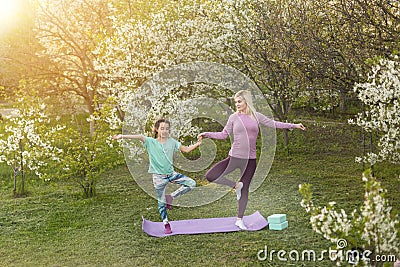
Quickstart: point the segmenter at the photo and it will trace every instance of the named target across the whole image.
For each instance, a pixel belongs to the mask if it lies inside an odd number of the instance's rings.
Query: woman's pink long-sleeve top
[[[256,142],[259,131],[258,125],[259,123],[266,126],[271,128],[288,129],[292,129],[296,127],[296,125],[291,123],[285,123],[273,120],[258,112],[256,112],[255,115],[257,120],[246,114],[237,113],[231,114],[224,128],[221,132],[205,132],[204,136],[208,138],[217,139],[226,139],[229,135],[233,133],[233,142],[230,150],[229,155],[233,157],[245,159],[256,159]]]

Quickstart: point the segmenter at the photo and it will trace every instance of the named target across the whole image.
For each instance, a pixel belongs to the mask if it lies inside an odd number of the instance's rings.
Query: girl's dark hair
[[[165,123],[169,125],[170,126],[171,126],[170,122],[168,120],[164,119],[158,119],[155,123],[153,131],[154,135],[154,138],[157,138],[158,132],[159,131],[157,131],[161,123]]]

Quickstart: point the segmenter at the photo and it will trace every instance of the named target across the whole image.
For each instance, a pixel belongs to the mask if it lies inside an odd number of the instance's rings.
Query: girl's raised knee
[[[192,181],[189,186],[192,190],[193,189],[196,187],[196,181],[192,180]]]

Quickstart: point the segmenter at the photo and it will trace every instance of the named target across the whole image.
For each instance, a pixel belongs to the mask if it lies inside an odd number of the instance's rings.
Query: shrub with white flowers
[[[349,120],[349,124],[355,124],[362,127],[369,132],[375,132],[379,134],[379,139],[377,143],[377,151],[368,153],[364,158],[357,158],[358,161],[364,160],[373,165],[377,162],[387,160],[393,163],[400,163],[400,80],[400,64],[399,59],[396,55],[393,59],[380,59],[377,65],[373,67],[366,82],[354,85],[354,91],[358,93],[358,98],[364,103],[366,108],[365,113],[359,113],[355,120]]]
[[[368,174],[363,174],[362,180],[365,184],[364,204],[358,209],[354,209],[349,216],[343,209],[337,210],[334,208],[335,203],[331,202],[326,206],[322,207],[314,205],[312,199],[311,184],[300,184],[299,191],[303,197],[300,205],[311,215],[310,222],[313,230],[318,233],[328,240],[335,243],[344,238],[348,243],[347,247],[349,250],[353,248],[360,248],[371,251],[372,255],[398,255],[400,252],[400,244],[397,229],[399,226],[399,221],[391,212],[392,208],[385,197],[386,191],[374,177]],[[369,258],[359,258],[357,264],[368,266],[371,264],[382,264],[384,263],[369,262]],[[339,266],[347,260],[346,255],[343,254],[337,258]]]
[[[14,116],[3,118],[4,128],[4,133],[0,134],[0,162],[4,162],[8,165],[12,167],[14,175],[14,195],[25,195],[25,185],[24,180],[26,171],[29,171],[41,178],[45,178],[45,169],[51,161],[59,161],[62,150],[55,145],[54,135],[64,128],[60,126],[52,126],[49,116],[45,113],[46,105],[42,104],[37,101],[28,101],[24,97],[18,100],[19,106]],[[20,188],[17,188],[17,178],[19,174],[21,177],[21,183]]]

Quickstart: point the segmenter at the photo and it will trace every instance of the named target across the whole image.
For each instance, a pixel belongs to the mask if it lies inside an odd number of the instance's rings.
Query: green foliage
[[[303,198],[303,201],[306,203],[311,203],[312,199],[312,192],[311,187],[312,189],[312,184],[306,183],[304,183],[299,186],[299,191]]]
[[[77,183],[83,189],[84,197],[93,197],[96,192],[96,183],[103,173],[121,164],[122,163],[121,150],[118,146],[114,147],[111,141],[111,136],[113,135],[113,131],[103,119],[104,113],[95,112],[92,120],[95,122],[94,131],[90,133],[88,119],[83,121],[74,115],[71,122],[65,129],[60,137],[60,142],[62,143],[64,151],[59,170],[59,178],[69,179]]]

